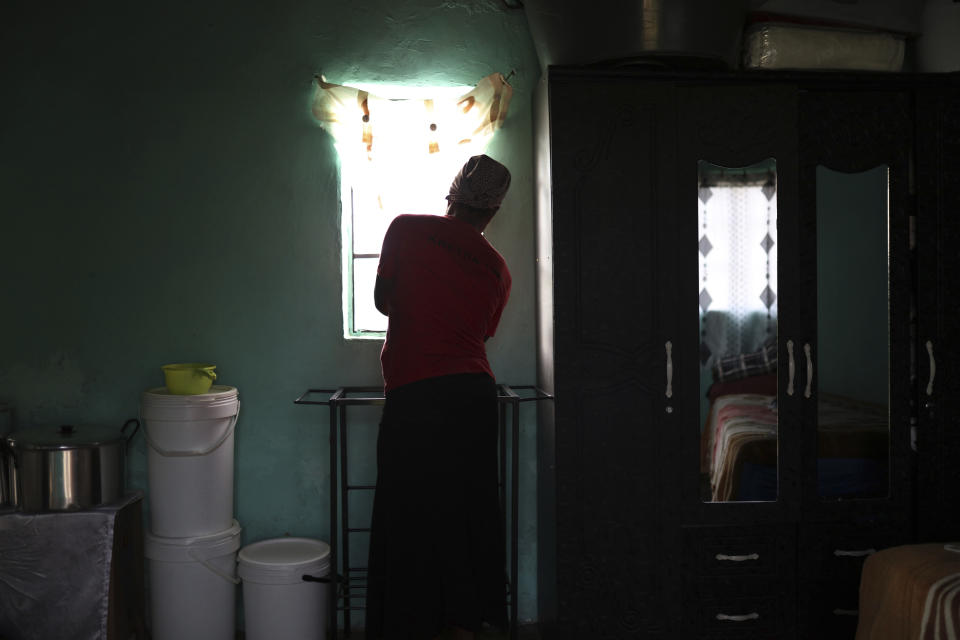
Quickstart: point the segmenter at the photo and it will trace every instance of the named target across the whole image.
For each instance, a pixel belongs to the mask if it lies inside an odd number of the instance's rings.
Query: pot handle
[[[128,437],[127,435],[126,442],[129,443],[133,438],[139,429],[141,425],[140,421],[136,418],[132,418],[127,420],[121,428],[121,433],[122,435],[131,424],[136,424],[133,430]]]

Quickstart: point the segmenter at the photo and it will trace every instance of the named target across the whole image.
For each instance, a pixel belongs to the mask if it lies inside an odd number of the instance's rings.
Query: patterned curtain
[[[479,152],[504,122],[512,95],[512,88],[501,73],[494,73],[482,79],[472,90],[453,98],[436,97],[400,100],[377,96],[361,89],[328,83],[321,78],[317,80],[312,110],[317,121],[334,136],[339,152],[351,158],[361,157],[374,162],[380,153],[396,152],[398,147],[407,155],[432,155],[440,153],[458,153],[467,157],[473,152]],[[400,131],[390,125],[400,118],[405,119]]]
[[[702,181],[698,194],[699,225],[701,340],[701,363],[709,367],[719,358],[756,352],[776,336],[777,298],[776,219],[776,185],[774,173],[762,177],[744,177],[738,180]]]
[[[483,152],[487,144],[505,120],[513,90],[502,74],[496,73],[483,78],[471,91],[416,99],[394,99],[378,96],[360,88],[331,84],[318,77],[313,102],[312,111],[319,124],[333,135],[341,162],[341,168],[349,184],[364,185],[363,193],[358,195],[385,214],[391,212],[443,213],[443,198],[455,173],[470,156]],[[399,166],[416,169],[418,191],[441,194],[436,200],[438,211],[424,211],[416,206],[416,195],[410,187],[409,179],[395,169]]]

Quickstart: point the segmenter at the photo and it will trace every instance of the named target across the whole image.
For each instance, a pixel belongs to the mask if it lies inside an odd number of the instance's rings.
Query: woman
[[[371,640],[428,640],[445,631],[457,640],[469,640],[485,624],[505,629],[505,551],[497,482],[497,393],[494,376],[486,357],[485,341],[494,335],[510,293],[511,277],[503,258],[481,235],[501,205],[510,183],[510,173],[503,165],[485,155],[470,157],[450,186],[446,216],[398,215],[385,235],[375,288],[375,306],[390,319],[381,358],[386,398],[377,445],[378,475],[371,528],[366,633]]]

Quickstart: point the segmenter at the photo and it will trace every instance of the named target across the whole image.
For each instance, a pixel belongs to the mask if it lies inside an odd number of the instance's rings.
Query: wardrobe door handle
[[[672,342],[668,340],[665,344],[666,360],[666,386],[665,395],[668,399],[672,397],[672,381],[673,373],[672,350]]]
[[[933,396],[934,383],[936,368],[933,345],[932,341],[928,340],[926,343],[926,348],[929,360],[929,371],[930,369],[928,384],[926,388],[926,396]]]
[[[804,343],[804,351],[806,356],[807,368],[807,379],[804,393],[804,397],[809,399],[811,396],[811,388],[814,371],[814,367],[811,352],[811,347],[808,343]]]
[[[840,557],[859,557],[868,556],[876,553],[876,549],[870,548],[869,549],[855,550],[845,550],[837,549],[833,552],[835,556]]]
[[[795,363],[793,348],[794,344],[792,340],[787,340],[788,362],[788,377],[787,394],[792,397],[794,393]]]
[[[745,555],[734,555],[716,554],[715,559],[719,561],[726,561],[741,562],[749,560],[758,560],[760,556],[756,553],[752,553]]]
[[[740,615],[731,615],[720,613],[716,614],[716,619],[723,621],[741,622],[759,619],[760,615],[753,611],[752,613]]]

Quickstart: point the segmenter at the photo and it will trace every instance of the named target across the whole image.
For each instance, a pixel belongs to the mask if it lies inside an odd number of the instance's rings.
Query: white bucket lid
[[[223,385],[212,385],[208,392],[200,394],[171,394],[166,387],[157,387],[145,390],[143,394],[143,402],[159,406],[207,406],[233,400],[237,397],[239,391],[235,387]]]
[[[319,578],[328,575],[330,567],[330,546],[323,541],[307,538],[285,537],[266,540],[251,544],[241,549],[238,555],[239,568],[238,575],[242,580],[262,584],[293,584],[302,583],[304,574]]]
[[[242,529],[237,520],[233,520],[233,525],[228,529],[208,535],[191,537],[172,537],[158,536],[148,532],[145,536],[144,556],[149,559],[158,560],[166,562],[197,562],[233,554],[240,548],[240,536]]]
[[[213,385],[207,393],[190,395],[171,394],[165,387],[151,388],[142,393],[141,404],[141,414],[144,420],[181,420],[212,419],[236,415],[239,399],[238,390],[234,387],[222,385]]]

